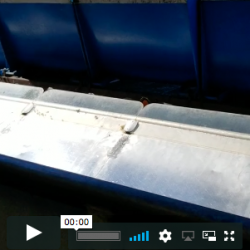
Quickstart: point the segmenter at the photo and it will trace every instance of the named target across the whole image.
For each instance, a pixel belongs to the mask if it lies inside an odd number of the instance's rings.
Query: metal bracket
[[[29,113],[34,109],[35,105],[33,103],[29,103],[22,111],[22,112],[23,115],[27,115]]]

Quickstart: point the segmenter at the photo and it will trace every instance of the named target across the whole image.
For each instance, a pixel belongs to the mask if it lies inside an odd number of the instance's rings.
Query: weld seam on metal
[[[125,146],[129,141],[129,136],[122,136],[110,150],[108,151],[107,156],[111,158],[116,158]]]

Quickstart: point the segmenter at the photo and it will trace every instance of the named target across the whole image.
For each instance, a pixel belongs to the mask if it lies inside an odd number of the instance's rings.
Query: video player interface
[[[61,230],[68,230],[68,249],[242,249],[242,225],[238,223],[93,223],[93,215],[62,215],[61,217],[53,216],[12,216],[7,218],[7,245],[9,249],[59,249],[61,245]]]

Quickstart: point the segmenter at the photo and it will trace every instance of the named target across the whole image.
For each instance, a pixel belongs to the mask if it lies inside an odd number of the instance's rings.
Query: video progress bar
[[[121,231],[77,231],[76,236],[76,240],[79,241],[121,241]]]

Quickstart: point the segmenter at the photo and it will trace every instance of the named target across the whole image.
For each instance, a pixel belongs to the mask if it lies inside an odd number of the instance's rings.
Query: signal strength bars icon
[[[130,241],[149,241],[149,231],[147,231],[145,232],[147,233],[143,232],[142,233],[137,235],[137,236],[130,237],[129,240]]]

